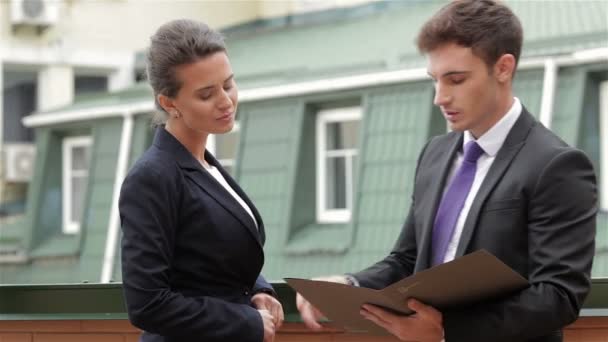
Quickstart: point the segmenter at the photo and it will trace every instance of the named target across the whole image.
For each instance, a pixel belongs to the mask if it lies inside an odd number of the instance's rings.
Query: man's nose
[[[435,87],[434,104],[437,106],[443,106],[450,102],[450,97],[447,93],[444,88],[437,84]]]

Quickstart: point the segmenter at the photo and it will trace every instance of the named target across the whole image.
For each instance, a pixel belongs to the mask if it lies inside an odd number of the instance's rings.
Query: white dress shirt
[[[208,166],[202,163],[201,163],[206,170],[227,190],[251,217],[256,227],[259,228],[257,221],[254,216],[249,206],[245,202],[233,189],[228,183],[216,167],[210,165]]]
[[[488,173],[489,170],[495,159],[497,153],[504,143],[505,139],[519,117],[522,111],[522,106],[518,98],[514,98],[513,104],[507,113],[492,127],[475,141],[484,151],[477,161],[477,167],[474,180],[463,207],[459,215],[453,235],[450,241],[443,261],[447,262],[454,259],[464,226],[465,222],[474,199]],[[462,163],[463,157],[464,145],[471,140],[475,140],[469,131],[464,132],[463,146],[450,170],[444,191],[445,192],[456,172]]]

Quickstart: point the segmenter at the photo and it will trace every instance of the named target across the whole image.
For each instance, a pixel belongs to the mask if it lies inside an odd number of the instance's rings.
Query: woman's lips
[[[227,121],[231,120],[233,116],[233,112],[229,112],[231,113],[226,113],[218,118],[216,119],[222,121]]]

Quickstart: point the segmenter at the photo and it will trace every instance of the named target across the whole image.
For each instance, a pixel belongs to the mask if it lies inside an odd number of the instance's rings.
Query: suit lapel
[[[178,164],[184,171],[184,175],[194,181],[201,189],[207,193],[225,209],[241,222],[244,227],[250,232],[257,243],[262,246],[261,234],[256,227],[251,217],[230,193],[208,172],[204,170],[202,166],[180,142],[162,127],[158,127],[153,143],[158,147],[170,153],[174,156]],[[227,181],[239,195],[243,197],[242,191],[237,191],[234,183],[215,159],[212,157],[210,164],[218,168]],[[207,151],[205,151],[205,158],[209,161],[208,157],[212,155]],[[246,201],[253,211],[253,205]],[[261,219],[258,220],[261,228]]]
[[[263,220],[256,207],[242,189],[226,171],[209,151],[205,151],[205,159],[212,165],[216,167],[233,190],[237,193],[250,209],[257,223],[257,228],[251,217],[239,203],[230,195],[228,196],[236,202],[240,213],[244,213],[250,228],[254,230],[263,244],[265,240],[265,232]]]
[[[261,245],[260,236],[256,228],[252,219],[244,209],[224,187],[210,174],[207,171],[203,170],[202,166],[197,170],[190,170],[186,174],[186,176],[193,180],[202,190],[206,192],[223,207],[236,218],[241,222],[244,227],[252,234],[257,243]]]
[[[524,107],[520,116],[507,136],[503,145],[498,152],[479,190],[474,199],[465,221],[462,233],[456,252],[456,257],[462,256],[467,249],[473,234],[476,228],[480,212],[487,198],[498,182],[504,175],[514,158],[523,146],[526,138],[531,128],[535,124],[535,120]]]
[[[436,213],[446,185],[446,180],[459,150],[462,145],[463,138],[463,134],[454,134],[452,138],[448,143],[448,149],[443,149],[444,152],[440,154],[437,161],[431,161],[431,164],[437,165],[437,167],[433,167],[429,170],[421,170],[421,172],[430,173],[429,179],[441,181],[436,182],[432,182],[429,192],[432,196],[430,203],[425,209],[421,217],[428,218],[423,228],[422,240],[420,244],[421,248],[418,255],[418,261],[416,267],[417,270],[422,270],[428,268],[430,264],[430,258],[432,234]]]

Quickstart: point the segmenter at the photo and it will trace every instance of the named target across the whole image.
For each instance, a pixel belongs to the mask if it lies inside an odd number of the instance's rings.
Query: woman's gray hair
[[[210,28],[204,23],[186,19],[181,19],[168,22],[160,27],[150,39],[150,46],[147,52],[147,66],[146,70],[147,78],[154,92],[155,104],[159,112],[154,116],[153,124],[162,124],[168,119],[168,115],[160,105],[157,98],[159,94],[172,98],[176,96],[182,85],[176,75],[175,68],[180,65],[192,63],[218,52],[225,52],[226,48],[223,36],[218,32]]]

